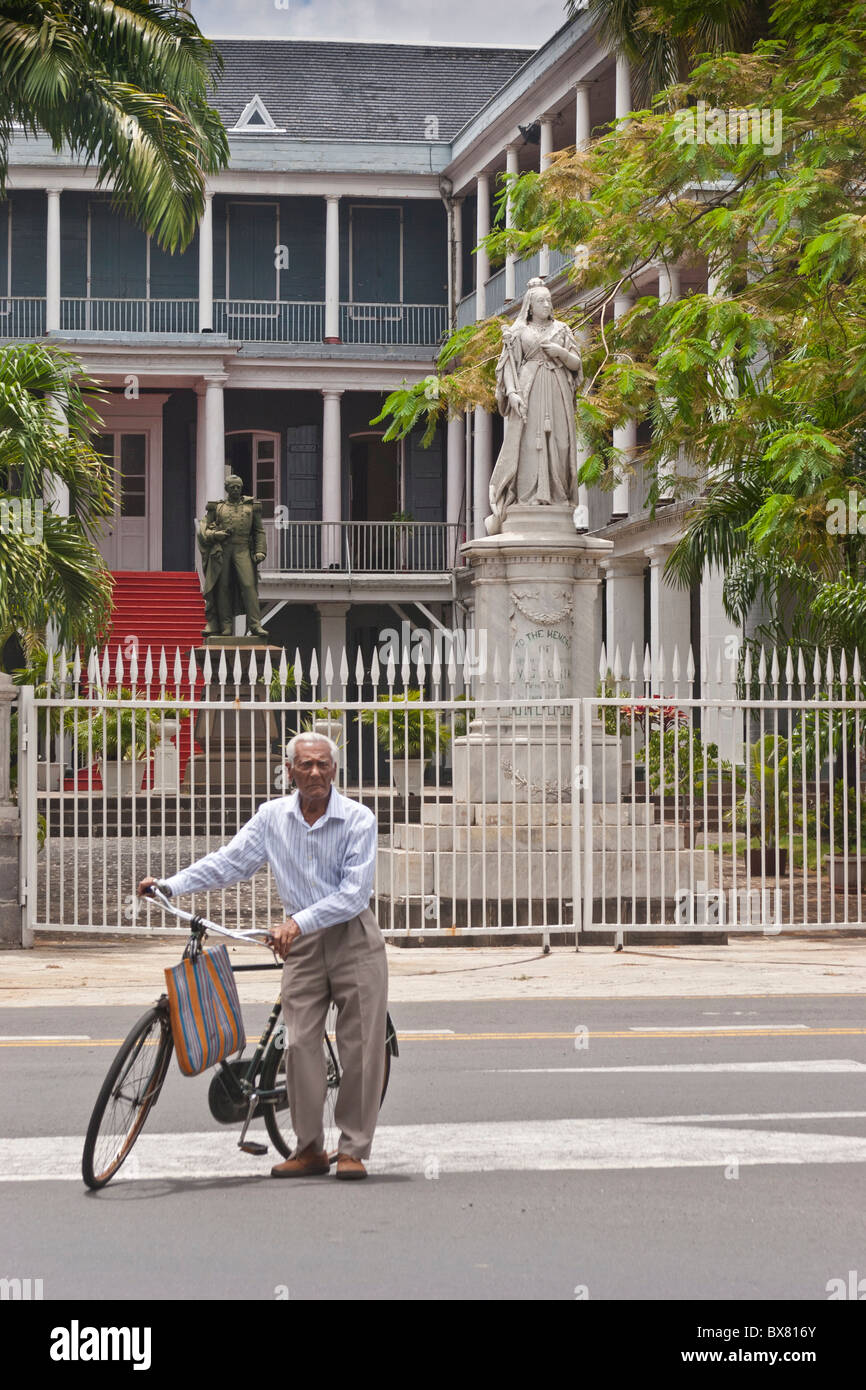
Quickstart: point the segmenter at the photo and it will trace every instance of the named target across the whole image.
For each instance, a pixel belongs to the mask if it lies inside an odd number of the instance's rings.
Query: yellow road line
[[[677,1031],[604,1030],[581,1033],[581,1037],[593,1039],[627,1039],[636,1040],[706,1038],[857,1036],[866,1034],[866,1028],[812,1028],[780,1029],[757,1027],[753,1029],[721,1030],[708,1031],[699,1027],[692,1031]],[[552,1040],[574,1040],[575,1030],[562,1032],[498,1032],[423,1034],[413,1034],[411,1030],[398,1033],[398,1042],[440,1042]],[[0,1048],[43,1047],[118,1047],[124,1039],[118,1038],[63,1041],[32,1039],[0,1042]],[[256,1036],[247,1038],[247,1045],[254,1046],[260,1039]]]

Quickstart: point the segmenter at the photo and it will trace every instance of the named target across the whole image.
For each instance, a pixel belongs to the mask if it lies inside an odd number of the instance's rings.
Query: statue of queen
[[[577,478],[578,456],[574,407],[575,393],[583,378],[579,345],[567,324],[553,317],[551,294],[541,278],[530,279],[515,324],[503,330],[503,345],[496,369],[496,402],[505,419],[505,437],[490,480],[491,515],[485,522],[490,535],[500,533],[507,511],[514,504],[548,505],[552,503],[577,503],[578,489]]]

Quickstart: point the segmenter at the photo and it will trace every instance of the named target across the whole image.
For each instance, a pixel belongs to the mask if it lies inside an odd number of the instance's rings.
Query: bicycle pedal
[[[239,1144],[239,1148],[245,1153],[257,1156],[267,1155],[268,1151],[268,1145],[253,1141],[245,1141]]]

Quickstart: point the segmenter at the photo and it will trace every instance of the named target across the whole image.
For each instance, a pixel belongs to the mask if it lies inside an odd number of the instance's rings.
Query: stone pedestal
[[[11,728],[11,705],[18,693],[10,677],[0,672],[0,949],[17,948],[24,944],[22,932],[22,912],[19,904],[20,852],[20,821],[17,806],[12,802],[10,792]]]
[[[474,540],[461,547],[473,570],[476,631],[485,635],[487,659],[473,692],[478,713],[466,735],[453,741],[455,797],[486,802],[569,801],[589,759],[578,751],[586,733],[581,725],[576,746],[571,711],[555,705],[500,714],[484,700],[589,697],[596,696],[601,629],[599,563],[611,554],[613,542],[575,532],[572,508],[568,504],[517,505],[510,508],[499,535]],[[619,800],[616,741],[604,737],[600,724],[591,729],[593,800]],[[517,680],[509,678],[516,665]]]
[[[209,785],[212,795],[269,794],[275,769],[282,767],[280,752],[274,746],[280,732],[272,709],[252,710],[251,705],[268,702],[268,691],[261,681],[265,656],[269,650],[273,671],[277,670],[283,649],[262,643],[253,638],[231,638],[211,639],[207,646],[196,648],[196,661],[201,669],[209,651],[211,661],[211,679],[197,698],[229,705],[223,709],[200,709],[196,717],[195,739],[202,751],[193,753],[186,766],[183,788],[202,794]],[[219,664],[224,652],[227,669],[225,685],[219,683]],[[250,656],[256,653],[256,683],[249,681]],[[235,655],[240,657],[242,680],[235,682]],[[237,708],[230,708],[235,699],[239,702]]]

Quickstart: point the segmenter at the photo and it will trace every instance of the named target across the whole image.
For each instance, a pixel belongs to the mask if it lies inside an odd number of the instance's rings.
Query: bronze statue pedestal
[[[268,692],[264,684],[263,670],[266,653],[270,653],[272,671],[277,672],[283,649],[263,642],[254,637],[208,637],[207,645],[194,649],[199,670],[204,668],[206,654],[210,656],[211,673],[209,682],[196,695],[206,703],[196,715],[195,738],[202,751],[192,753],[184,775],[184,789],[198,795],[250,797],[256,806],[282,790],[282,727],[268,703]],[[220,683],[220,667],[223,654],[226,662],[225,683]],[[250,659],[255,654],[255,681],[249,680]],[[240,680],[236,679],[236,657],[240,663]]]

